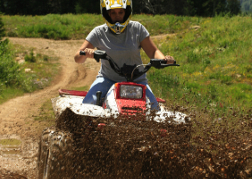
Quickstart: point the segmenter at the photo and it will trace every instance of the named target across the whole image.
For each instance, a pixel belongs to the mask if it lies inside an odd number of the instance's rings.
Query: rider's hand
[[[166,55],[164,59],[166,62],[166,64],[172,64],[176,61],[175,60],[172,56],[168,55],[167,56]]]
[[[85,51],[86,55],[85,54],[86,58],[94,58],[94,54],[95,50],[94,49],[86,48],[85,47],[84,53]]]

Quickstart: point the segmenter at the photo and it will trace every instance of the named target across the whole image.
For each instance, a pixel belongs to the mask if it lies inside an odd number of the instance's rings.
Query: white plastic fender
[[[79,115],[81,115],[93,117],[105,117],[105,118],[113,116],[113,117],[117,117],[119,113],[118,112],[114,112],[114,113],[110,110],[109,109],[105,109],[102,107],[97,105],[91,104],[84,104],[82,103],[83,99],[83,97],[67,95],[63,97],[61,96],[52,99],[53,108],[55,113],[58,115],[59,115],[65,110],[68,108],[76,114]]]
[[[110,104],[110,109],[105,109],[102,107],[97,105],[91,104],[82,104],[83,98],[84,97],[67,95],[65,96],[60,96],[52,99],[53,108],[55,113],[55,114],[59,115],[65,110],[68,108],[76,114],[81,115],[93,117],[100,117],[107,118],[112,117],[116,118],[119,114],[118,110],[112,108],[116,106]],[[179,112],[175,112],[166,110],[165,108],[161,108],[161,111],[157,111],[155,117],[150,116],[148,115],[149,111],[147,111],[146,118],[147,121],[152,119],[153,120],[157,122],[164,122],[168,120],[169,122],[172,120],[176,123],[178,124],[187,122],[186,118],[187,116],[186,114]],[[113,101],[110,98],[109,102]],[[112,94],[111,97],[113,96]],[[108,97],[107,100],[109,99]]]

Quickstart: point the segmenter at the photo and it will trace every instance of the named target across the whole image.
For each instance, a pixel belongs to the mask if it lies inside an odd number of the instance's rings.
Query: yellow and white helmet
[[[128,24],[131,17],[132,11],[132,0],[100,0],[100,6],[102,15],[108,27],[116,34],[120,34],[124,31]],[[125,14],[124,19],[122,23],[116,22],[117,23],[113,23],[108,13],[108,10],[114,9],[118,9],[116,8],[121,8],[125,9]]]

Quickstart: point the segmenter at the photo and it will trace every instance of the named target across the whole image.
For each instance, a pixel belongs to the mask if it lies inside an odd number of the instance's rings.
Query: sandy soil
[[[57,41],[44,39],[26,38],[9,38],[10,42],[14,44],[19,44],[28,48],[35,48],[36,51],[42,54],[46,54],[50,56],[58,56],[61,69],[61,73],[52,84],[52,85],[40,91],[12,99],[0,105],[0,139],[16,139],[22,141],[21,145],[16,146],[15,151],[17,152],[10,152],[8,148],[0,148],[0,178],[21,178],[22,175],[25,178],[36,178],[37,170],[37,166],[36,162],[37,160],[38,142],[39,136],[41,133],[44,125],[38,122],[34,121],[34,117],[38,115],[39,109],[45,101],[58,95],[58,89],[63,88],[69,88],[72,86],[78,87],[79,86],[89,86],[94,80],[100,65],[99,63],[92,59],[88,59],[85,64],[79,64],[75,63],[73,57],[83,42],[83,40],[77,40]],[[8,174],[9,171],[13,174]]]

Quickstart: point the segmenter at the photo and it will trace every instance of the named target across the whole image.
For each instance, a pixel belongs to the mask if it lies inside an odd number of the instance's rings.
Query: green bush
[[[33,50],[31,50],[29,55],[25,55],[25,61],[28,62],[32,62],[32,63],[36,62],[36,59],[34,55]]]
[[[4,91],[16,88],[20,88],[20,86],[22,90],[26,92],[31,91],[31,80],[30,80],[24,76],[24,74],[20,68],[19,64],[12,59],[14,59],[14,55],[13,51],[10,47],[9,41],[8,39],[2,40],[2,36],[3,38],[5,34],[4,23],[3,25],[2,20],[0,17],[0,40],[1,38],[0,45],[0,98],[2,98],[1,96]]]
[[[5,85],[8,86],[15,85],[18,83],[19,73],[20,75],[19,66],[13,59],[13,57],[11,52],[9,49],[9,44],[8,46],[9,40],[7,39],[5,40],[0,42],[0,60],[1,58],[0,65],[0,82]]]
[[[4,38],[5,34],[4,23],[3,22],[1,16],[0,18],[0,39],[1,41],[3,36]],[[1,15],[1,12],[0,14]]]

